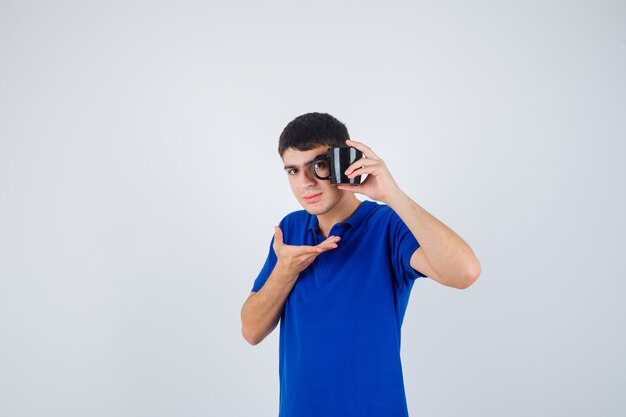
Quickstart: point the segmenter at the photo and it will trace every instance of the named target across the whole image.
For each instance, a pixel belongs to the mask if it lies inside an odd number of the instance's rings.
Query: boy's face
[[[344,191],[338,189],[327,180],[320,180],[315,177],[313,173],[312,164],[313,159],[317,156],[327,154],[330,146],[321,146],[307,151],[302,151],[291,148],[284,151],[282,157],[290,186],[296,198],[302,207],[308,212],[313,215],[321,215],[330,211],[342,198]]]

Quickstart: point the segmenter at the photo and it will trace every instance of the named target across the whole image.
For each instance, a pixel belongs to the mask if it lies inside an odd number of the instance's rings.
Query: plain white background
[[[4,0],[0,10],[0,416],[276,416],[278,400],[278,334],[271,334],[260,346],[248,346],[240,335],[239,311],[264,260],[274,226],[285,214],[300,208],[292,196],[276,150],[278,135],[292,118],[309,111],[329,112],[347,124],[352,138],[368,144],[384,159],[398,183],[411,197],[468,241],[482,262],[482,275],[473,287],[460,292],[425,279],[415,284],[404,324],[402,350],[407,398],[412,416],[623,416],[626,410],[622,387],[626,386],[624,280],[626,85],[626,6],[623,1],[239,2],[160,1],[54,2]]]

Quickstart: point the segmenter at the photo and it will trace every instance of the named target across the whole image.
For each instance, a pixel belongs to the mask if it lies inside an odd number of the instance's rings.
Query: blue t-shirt
[[[320,254],[312,264],[300,274],[286,302],[280,321],[279,369],[280,383],[280,417],[353,417],[360,416],[393,417],[408,416],[400,358],[401,327],[414,279],[425,276],[410,266],[410,257],[420,245],[405,224],[390,207],[370,201],[364,201],[349,219],[332,227],[330,235],[341,236],[338,247]],[[319,231],[317,217],[302,210],[287,215],[280,223],[286,245],[316,245],[326,239]],[[273,270],[277,259],[272,247],[273,239],[266,262],[254,283],[252,291],[259,291]]]

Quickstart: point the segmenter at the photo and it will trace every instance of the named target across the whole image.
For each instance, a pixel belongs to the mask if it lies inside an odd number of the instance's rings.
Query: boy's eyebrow
[[[315,158],[311,159],[311,160],[304,163],[303,166],[307,166],[312,164],[312,163],[318,156],[325,155],[325,153],[321,153],[323,154],[316,155]],[[284,170],[295,168],[299,168],[298,166],[294,165],[285,165],[284,168]]]

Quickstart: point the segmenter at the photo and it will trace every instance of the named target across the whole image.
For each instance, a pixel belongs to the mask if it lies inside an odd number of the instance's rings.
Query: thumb
[[[282,231],[279,226],[275,226],[274,229],[275,229],[274,240],[274,244],[277,245],[283,245],[283,235]]]

